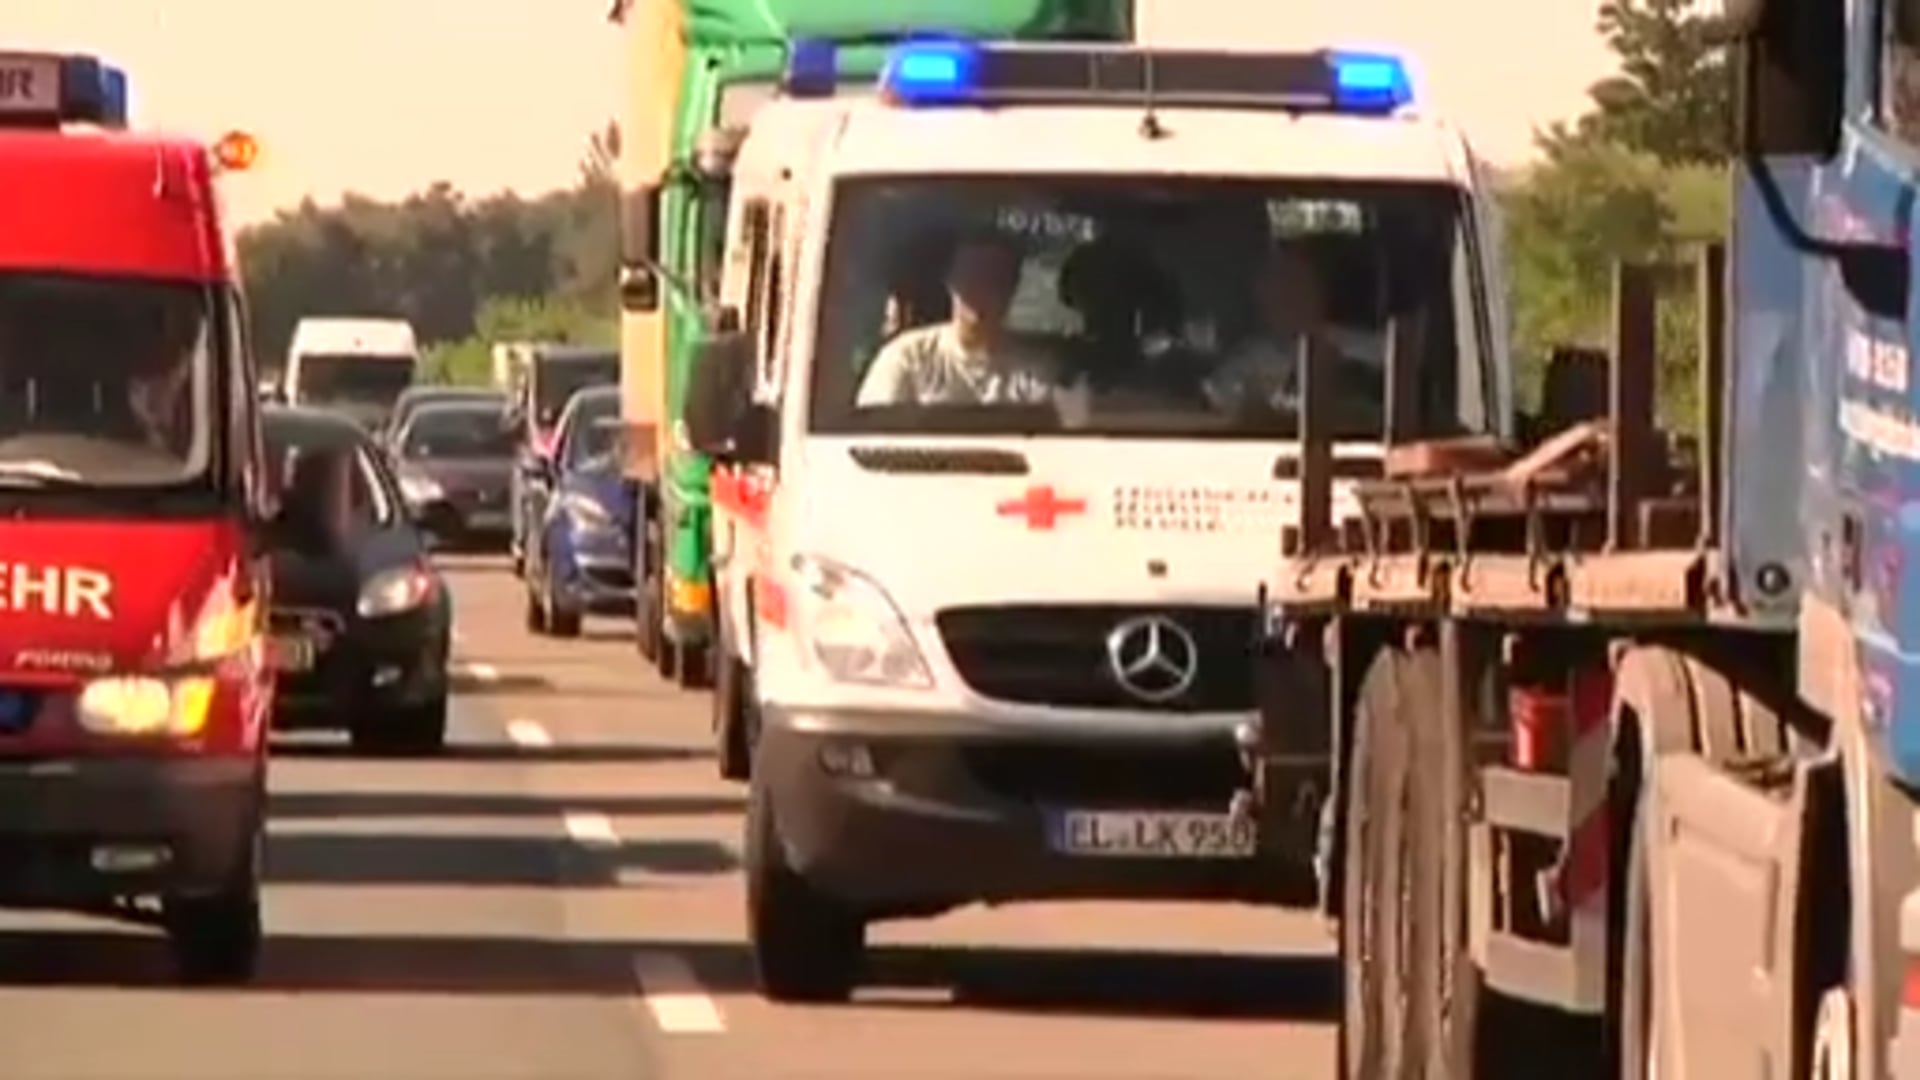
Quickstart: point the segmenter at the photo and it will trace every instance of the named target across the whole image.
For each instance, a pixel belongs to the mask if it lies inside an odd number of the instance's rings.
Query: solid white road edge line
[[[526,748],[547,748],[554,745],[554,740],[547,730],[538,723],[527,719],[514,719],[509,722],[506,731],[511,742],[518,746]]]
[[[620,841],[611,821],[606,815],[592,812],[566,811],[563,816],[564,826],[569,836],[580,845],[593,848],[610,848],[619,846]]]
[[[634,957],[633,968],[642,992],[642,998],[660,1029],[667,1034],[708,1034],[724,1032],[725,1026],[717,1005],[701,986],[692,969],[680,957],[664,952],[641,952]]]

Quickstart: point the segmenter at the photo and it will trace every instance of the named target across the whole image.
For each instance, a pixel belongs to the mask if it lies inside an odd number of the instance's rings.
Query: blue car
[[[524,571],[527,593],[526,623],[529,630],[565,638],[579,635],[585,615],[632,616],[636,606],[631,545],[637,501],[635,489],[622,472],[619,388],[611,385],[578,391],[570,400],[556,425],[553,453],[545,459],[546,485],[550,493],[536,527],[527,536]]]

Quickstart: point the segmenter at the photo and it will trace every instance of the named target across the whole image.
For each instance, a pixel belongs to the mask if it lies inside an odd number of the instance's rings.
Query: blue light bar
[[[1170,107],[1262,109],[1381,116],[1413,103],[1410,75],[1400,58],[1389,54],[1352,51],[1265,53],[1217,50],[1162,50],[1110,44],[979,43],[945,38],[904,43],[892,50],[881,72],[882,98],[906,106],[1042,104],[1069,105],[1162,105]]]
[[[1328,54],[1328,61],[1333,71],[1336,98],[1341,111],[1364,112],[1389,112],[1412,103],[1411,79],[1401,58],[1386,54],[1336,51]]]
[[[86,123],[119,130],[128,124],[128,91],[125,73],[93,57],[30,53],[0,53],[0,126],[57,127],[65,123]]]
[[[886,60],[880,79],[882,89],[893,99],[903,104],[915,105],[957,103],[973,99],[980,67],[981,48],[971,42],[952,40],[924,40],[905,44],[893,50]]]
[[[791,42],[782,81],[782,89],[788,96],[796,98],[832,97],[838,82],[837,46],[830,39],[803,39]]]

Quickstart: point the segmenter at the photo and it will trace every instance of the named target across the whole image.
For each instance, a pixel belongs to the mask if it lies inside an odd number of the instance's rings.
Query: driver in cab
[[[1336,401],[1341,412],[1357,414],[1352,426],[1367,426],[1378,411],[1382,377],[1377,335],[1361,335],[1336,326],[1329,317],[1325,283],[1311,251],[1299,242],[1281,242],[1267,249],[1253,277],[1251,298],[1256,320],[1255,332],[1237,346],[1205,382],[1203,390],[1215,407],[1229,412],[1268,411],[1295,412],[1300,405],[1302,345],[1315,371],[1334,374]]]
[[[1007,327],[1007,315],[1019,283],[1024,253],[1009,238],[997,232],[979,231],[964,236],[954,251],[945,280],[952,306],[950,319],[905,331],[883,346],[861,382],[856,399],[857,406],[1034,404],[1050,401],[1055,391],[1052,364],[1044,354],[1016,340]]]

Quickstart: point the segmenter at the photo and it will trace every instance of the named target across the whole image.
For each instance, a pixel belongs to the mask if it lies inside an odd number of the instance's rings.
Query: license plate
[[[1053,839],[1056,850],[1069,855],[1087,857],[1190,859],[1249,859],[1257,854],[1257,829],[1253,820],[1224,813],[1180,812],[1066,811],[1054,819]]]
[[[480,511],[470,515],[468,519],[469,527],[479,529],[502,529],[507,527],[510,522],[508,515],[501,511]]]
[[[274,668],[284,672],[306,672],[312,670],[317,662],[318,644],[309,636],[277,635],[272,640],[272,655]]]

